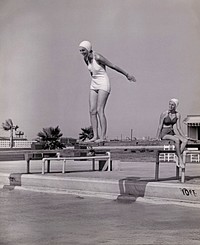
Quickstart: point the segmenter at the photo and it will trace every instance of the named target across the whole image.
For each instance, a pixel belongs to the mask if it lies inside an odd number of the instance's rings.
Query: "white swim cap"
[[[174,104],[175,102],[176,108],[179,104],[179,103],[178,99],[172,98],[174,99],[169,100],[172,101]]]
[[[88,41],[82,41],[79,45],[79,47],[83,47],[88,50],[89,53],[92,49],[92,46],[90,42]]]

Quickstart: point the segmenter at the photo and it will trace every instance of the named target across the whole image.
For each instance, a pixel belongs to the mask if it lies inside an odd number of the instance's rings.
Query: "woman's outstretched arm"
[[[108,60],[106,58],[99,54],[96,54],[96,57],[95,57],[98,63],[102,64],[103,66],[107,66],[112,69],[122,74],[127,77],[127,79],[131,81],[136,82],[136,80],[134,76],[132,75],[131,75],[125,71],[121,68],[115,65]]]

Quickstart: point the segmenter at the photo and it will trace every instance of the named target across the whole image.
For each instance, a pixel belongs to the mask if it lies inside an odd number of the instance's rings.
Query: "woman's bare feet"
[[[182,158],[180,158],[177,156],[175,156],[175,158],[176,166],[180,168],[185,168],[185,166],[183,162]]]
[[[107,140],[105,139],[99,139],[95,140],[95,143],[103,143]]]
[[[180,163],[179,164],[180,168],[184,169],[185,167],[185,166],[181,157],[179,161]]]
[[[91,138],[93,139],[88,139],[83,142],[86,143],[92,143],[97,141],[98,140],[100,139],[98,138]]]

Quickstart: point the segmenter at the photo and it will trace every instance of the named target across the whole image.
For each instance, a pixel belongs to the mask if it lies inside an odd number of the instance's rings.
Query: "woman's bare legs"
[[[105,114],[105,108],[106,104],[109,94],[109,93],[103,90],[99,90],[98,93],[97,108],[97,112],[100,124],[101,131],[100,140],[98,141],[102,141],[106,140],[107,124],[107,122]]]
[[[180,137],[181,143],[181,149],[180,147],[181,154],[182,154],[188,142],[188,140],[186,138]]]
[[[90,114],[90,120],[93,131],[93,138],[88,141],[91,141],[92,142],[98,139],[99,139],[98,132],[98,126],[97,109],[98,94],[99,93],[94,90],[90,90],[89,102]]]
[[[89,101],[90,109],[90,117],[91,123],[93,130],[94,135],[92,139],[89,141],[104,141],[106,138],[107,125],[107,121],[105,115],[105,107],[109,94],[108,92],[101,90],[96,91],[94,90],[90,90],[90,97]],[[98,118],[99,120],[101,131],[100,139],[99,140],[98,127]]]
[[[182,143],[181,141],[182,137],[180,138],[179,136],[175,135],[166,135],[162,138],[166,140],[171,140],[175,143],[175,147],[176,151],[179,161],[180,167],[183,168],[185,167],[183,163],[183,160],[181,154],[181,143]]]

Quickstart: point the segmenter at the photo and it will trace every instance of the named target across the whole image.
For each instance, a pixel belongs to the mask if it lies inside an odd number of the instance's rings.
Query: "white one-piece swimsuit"
[[[111,89],[111,87],[109,79],[105,69],[96,62],[94,55],[93,58],[92,63],[89,63],[88,65],[88,69],[91,73],[92,79],[90,87],[90,89],[97,91],[99,90],[103,90],[109,93],[110,93]]]

